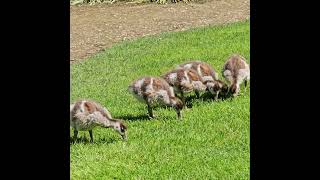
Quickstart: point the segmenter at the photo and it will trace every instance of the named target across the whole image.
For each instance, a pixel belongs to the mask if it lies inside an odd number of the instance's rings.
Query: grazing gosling
[[[127,132],[126,134],[127,126],[119,119],[113,119],[110,114],[108,110],[99,104],[93,101],[89,100],[80,100],[75,102],[75,103],[70,105],[70,125],[74,130],[74,138],[77,139],[78,131],[89,131],[91,142],[93,142],[93,134],[92,129],[98,126],[106,128],[112,128],[119,133],[124,140],[128,139],[127,138]]]
[[[222,81],[218,79],[218,75],[214,69],[213,67],[206,63],[201,61],[191,61],[177,66],[177,68],[191,69],[195,70],[200,77],[201,77],[202,83],[206,86],[208,91],[213,95],[214,95],[214,99],[217,100],[219,95],[224,96],[226,95],[228,91],[228,87],[227,84]],[[199,98],[199,95],[196,96]]]
[[[233,96],[237,96],[239,94],[240,90],[240,85],[244,80],[245,90],[246,92],[247,82],[249,79],[250,81],[250,68],[248,64],[245,61],[244,57],[243,57],[239,55],[232,55],[226,62],[223,68],[222,73],[224,78],[230,83],[231,83],[229,91]]]
[[[158,105],[161,105],[170,106],[174,108],[176,112],[179,119],[181,119],[181,111],[183,107],[183,103],[179,98],[175,97],[175,95],[173,89],[166,81],[159,77],[143,77],[136,80],[128,87],[128,91],[134,95],[140,102],[143,102],[147,104],[148,112],[148,114],[150,118],[154,118],[152,108]]]
[[[199,97],[199,93],[204,91],[206,90],[206,86],[202,83],[201,77],[197,74],[197,72],[192,69],[187,69],[179,68],[171,71],[167,73],[162,76],[169,84],[169,85],[173,86],[174,90],[176,93],[180,93],[183,102],[185,105],[185,99],[184,94],[187,93],[194,91],[197,96],[198,97]]]

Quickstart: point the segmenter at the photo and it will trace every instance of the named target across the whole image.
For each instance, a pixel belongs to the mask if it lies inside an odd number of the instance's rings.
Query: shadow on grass
[[[158,116],[155,111],[154,114],[155,117],[153,118],[149,118],[149,116],[145,114],[138,115],[134,116],[136,115],[129,115],[117,116],[117,118],[127,121],[149,121],[161,119],[168,119],[172,118],[170,116],[166,116],[162,115],[161,117],[160,115]]]
[[[79,137],[75,140],[72,136],[72,138],[70,138],[70,144],[110,144],[115,142],[119,140],[112,138],[101,138],[97,139],[97,138],[95,139],[94,137],[94,142],[90,142],[90,139],[85,136],[81,137]]]
[[[194,95],[188,96],[187,96],[185,100],[186,100],[186,104],[187,108],[192,109],[193,105],[193,104],[197,104],[203,102],[214,102],[213,96],[209,93],[205,93],[203,94],[198,98]]]
[[[122,119],[128,121],[138,121],[155,120],[159,118],[156,114],[156,111],[160,109],[174,110],[171,108],[173,107],[163,106],[158,106],[153,108],[154,115],[157,117],[153,118],[148,118],[150,117],[146,114],[134,115],[129,114],[127,115],[118,116],[115,118],[119,119]],[[205,102],[218,102],[222,100],[223,99],[219,98],[218,101],[215,101],[213,95],[209,93],[204,93],[198,98],[196,98],[196,95],[192,95],[186,96],[186,105],[188,109],[192,109],[194,103],[201,103],[201,101]],[[161,119],[169,119],[172,117],[163,117],[162,115]],[[147,108],[145,108],[144,109],[147,113]]]
[[[217,100],[215,100],[213,95],[211,93],[205,92],[207,93],[202,94],[199,99],[195,99],[198,100],[200,100],[206,102],[215,102],[215,103],[223,101],[227,101],[227,100],[231,101],[233,98],[233,96],[229,94],[223,96],[221,95],[220,94]]]
[[[196,97],[196,95],[191,95],[186,97],[186,103],[188,108],[190,106],[191,108],[193,103],[204,101],[202,102],[218,102],[214,100],[214,96],[210,93],[208,92],[204,92],[206,93],[201,94],[199,98]],[[218,101],[221,101],[222,99],[223,98],[219,96]]]
[[[125,115],[115,117],[118,119],[122,119],[128,121],[132,121],[147,120],[153,120],[151,119],[150,119],[148,115],[142,114],[140,115],[135,116],[133,115]]]

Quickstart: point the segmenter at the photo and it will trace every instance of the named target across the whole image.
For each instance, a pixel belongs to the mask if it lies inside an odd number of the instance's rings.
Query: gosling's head
[[[183,109],[184,105],[184,103],[177,97],[172,97],[171,100],[172,107],[174,108],[176,112],[179,119],[181,119],[181,110]]]
[[[122,122],[123,121],[119,119],[115,119],[116,121],[114,128],[121,136],[123,140],[127,140],[127,126]]]
[[[238,88],[237,83],[236,85],[235,83],[231,85],[229,89],[230,96],[231,95],[234,97],[238,95],[239,91],[239,86]]]

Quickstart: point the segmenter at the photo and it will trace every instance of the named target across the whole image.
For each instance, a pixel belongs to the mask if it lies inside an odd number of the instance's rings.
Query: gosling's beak
[[[182,118],[181,115],[181,111],[178,111],[177,114],[179,120],[183,119]]]
[[[121,136],[124,141],[127,141],[127,133],[126,133],[122,135]]]

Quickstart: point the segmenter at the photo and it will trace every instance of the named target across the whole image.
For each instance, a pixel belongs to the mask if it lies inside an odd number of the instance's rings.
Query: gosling
[[[220,93],[220,96],[225,97],[228,91],[228,85],[222,81],[218,79],[218,74],[214,69],[214,68],[207,63],[200,61],[191,61],[177,66],[177,68],[192,69],[196,71],[197,73],[201,78],[203,84],[207,87],[207,91],[209,91],[213,96],[214,94],[214,99],[217,100]],[[199,95],[196,96],[199,98]]]
[[[175,95],[172,87],[163,79],[159,77],[154,77],[148,76],[150,77],[143,77],[136,80],[129,85],[128,90],[131,94],[133,94],[135,98],[139,101],[147,104],[147,106],[149,118],[154,118],[153,109],[155,107],[159,105],[169,106],[174,108],[177,114],[179,120],[180,118],[181,120],[181,111],[183,107],[183,103],[179,98],[175,97]]]
[[[230,87],[229,91],[232,96],[234,97],[238,95],[240,91],[240,83],[241,85],[244,81],[245,90],[246,92],[247,85],[247,81],[251,80],[250,79],[250,68],[248,64],[246,63],[245,58],[241,56],[236,54],[237,55],[232,55],[226,62],[223,68],[222,73],[224,78],[230,83]]]
[[[200,92],[204,92],[206,90],[206,86],[202,83],[201,77],[197,74],[197,72],[191,69],[187,69],[179,68],[171,71],[167,73],[162,76],[168,83],[169,85],[173,87],[176,94],[180,94],[182,100],[185,105],[185,94],[192,93],[190,92],[195,92],[196,96],[199,97]]]
[[[89,131],[90,137],[90,141],[93,142],[93,134],[92,130],[96,127],[98,126],[106,128],[112,128],[121,135],[122,139],[127,140],[127,126],[119,119],[113,119],[110,113],[107,109],[96,102],[95,102],[91,100],[80,100],[70,105],[70,125],[74,130],[74,139],[77,139],[78,131]]]

